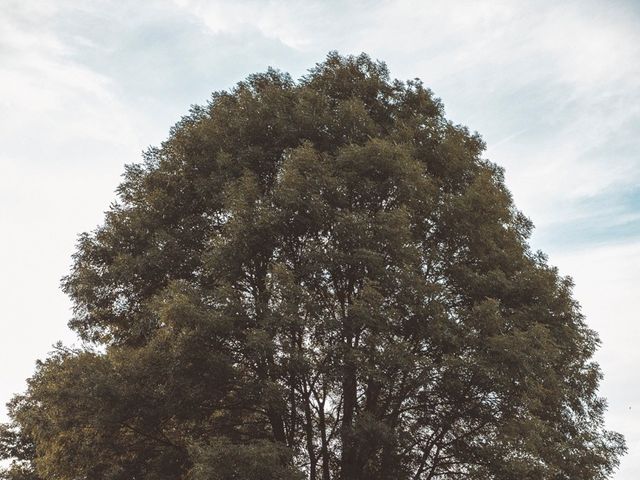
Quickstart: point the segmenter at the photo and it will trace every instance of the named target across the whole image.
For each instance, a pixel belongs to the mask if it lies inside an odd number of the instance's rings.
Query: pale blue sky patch
[[[574,208],[575,214],[569,218],[554,223],[545,228],[540,228],[535,231],[534,242],[540,246],[545,245],[559,252],[570,252],[576,249],[633,243],[640,239],[640,188],[624,189],[616,193],[608,193],[581,200]]]

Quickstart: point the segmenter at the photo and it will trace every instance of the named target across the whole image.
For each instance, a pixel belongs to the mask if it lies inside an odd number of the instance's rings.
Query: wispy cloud
[[[9,2],[0,6],[0,84],[2,88],[0,103],[0,222],[2,229],[0,256],[0,290],[4,307],[1,320],[0,350],[1,380],[0,393],[3,401],[8,400],[10,393],[22,390],[24,378],[32,372],[35,359],[44,355],[56,338],[73,339],[65,327],[69,309],[68,303],[58,290],[59,278],[66,269],[77,229],[90,227],[110,196],[113,185],[99,187],[102,178],[115,183],[118,173],[105,166],[105,152],[121,156],[132,143],[127,110],[112,93],[109,79],[72,60],[70,48],[50,26],[50,21],[59,11],[54,2]],[[99,209],[92,214],[82,206]]]
[[[636,29],[640,17],[631,2],[555,1],[520,2],[506,1],[359,1],[353,2],[227,1],[175,0],[178,6],[202,21],[213,34],[251,32],[276,40],[314,60],[335,47],[349,54],[364,51],[388,61],[394,74],[404,77],[421,76],[445,102],[452,117],[482,132],[488,141],[490,158],[507,167],[507,175],[519,204],[541,227],[575,218],[584,201],[634,186],[640,178],[640,161],[635,157],[640,147],[640,104],[635,100],[640,97],[640,30]]]

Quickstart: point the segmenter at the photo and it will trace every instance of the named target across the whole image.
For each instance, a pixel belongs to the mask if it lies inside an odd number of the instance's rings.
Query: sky
[[[363,52],[386,62],[394,78],[420,78],[444,103],[448,118],[481,133],[487,144],[486,157],[503,166],[516,204],[536,225],[531,246],[548,254],[550,263],[575,280],[575,293],[590,326],[599,332],[603,344],[596,357],[604,373],[600,393],[608,398],[607,426],[626,435],[629,451],[614,479],[635,480],[640,477],[640,329],[635,317],[640,299],[640,2],[636,0],[474,0],[350,0],[279,1],[275,0],[149,0],[141,3],[107,0],[3,0],[0,4],[0,394],[0,404],[24,388],[38,358],[44,358],[58,339],[70,344],[78,341],[65,325],[70,317],[70,302],[59,289],[60,278],[68,272],[78,234],[100,225],[126,164],[141,161],[141,152],[165,139],[171,126],[194,104],[204,104],[214,90],[228,89],[247,75],[273,66],[298,78],[333,49],[345,55]],[[6,411],[0,407],[0,421],[6,420]]]

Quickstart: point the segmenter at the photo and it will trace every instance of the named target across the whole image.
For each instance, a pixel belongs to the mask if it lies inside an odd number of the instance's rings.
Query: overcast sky
[[[24,389],[24,379],[33,372],[35,359],[44,357],[56,340],[76,341],[66,327],[71,305],[59,288],[59,280],[68,270],[78,233],[97,227],[111,201],[125,164],[140,161],[141,151],[164,140],[170,127],[195,103],[205,103],[213,90],[227,89],[248,74],[274,66],[298,78],[333,49],[345,54],[364,52],[387,63],[394,77],[404,79],[419,77],[443,100],[449,118],[479,132],[488,144],[487,157],[506,168],[506,179],[518,206],[537,225],[531,244],[549,254],[550,262],[575,279],[575,293],[591,326],[600,333],[603,345],[597,356],[605,375],[601,391],[609,400],[608,426],[625,434],[630,449],[615,479],[640,479],[640,325],[636,317],[640,293],[640,8],[638,0],[416,1],[295,1],[239,0],[213,1],[1,0],[0,15],[0,402]]]

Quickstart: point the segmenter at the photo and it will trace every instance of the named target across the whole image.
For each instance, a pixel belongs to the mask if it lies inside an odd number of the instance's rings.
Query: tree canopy
[[[81,348],[56,347],[28,381],[28,389],[9,404],[10,422],[0,428],[0,457],[12,462],[1,477],[10,480],[172,480],[253,480],[604,479],[612,473],[625,449],[622,437],[603,428],[605,401],[596,394],[601,373],[592,358],[599,339],[587,326],[572,293],[572,284],[527,244],[532,225],[514,206],[500,167],[483,157],[484,143],[479,136],[445,118],[443,106],[419,80],[391,80],[386,66],[364,55],[343,57],[333,52],[298,82],[278,70],[252,75],[231,90],[214,93],[206,106],[196,106],[172,128],[167,141],[145,153],[143,163],[127,166],[117,197],[99,228],[80,237],[71,272],[62,285],[75,304],[71,326],[84,342]]]

